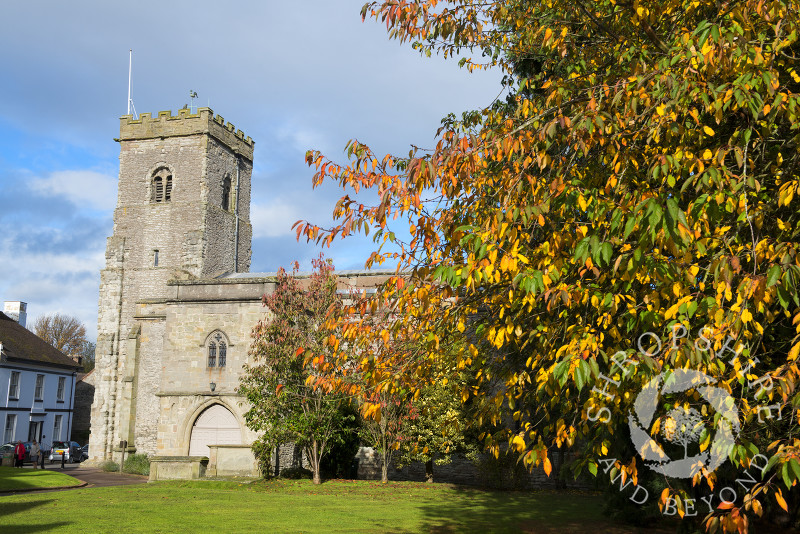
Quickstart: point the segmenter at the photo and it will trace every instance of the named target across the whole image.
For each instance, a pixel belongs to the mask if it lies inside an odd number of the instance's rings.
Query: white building
[[[20,440],[25,441],[40,440],[46,435],[45,444],[49,445],[55,440],[70,440],[73,415],[74,391],[77,373],[80,365],[25,328],[24,321],[25,303],[18,303],[23,313],[19,315],[22,325],[16,319],[0,312],[0,418],[2,443]]]

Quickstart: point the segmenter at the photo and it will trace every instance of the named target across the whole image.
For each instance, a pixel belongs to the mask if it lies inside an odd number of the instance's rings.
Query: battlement
[[[252,161],[254,145],[254,141],[221,116],[214,114],[213,110],[207,107],[197,108],[196,113],[191,113],[189,109],[180,109],[177,115],[173,115],[171,111],[161,111],[154,117],[149,113],[140,113],[138,119],[134,119],[132,115],[125,115],[120,118],[120,141],[138,140],[202,134],[209,134]]]

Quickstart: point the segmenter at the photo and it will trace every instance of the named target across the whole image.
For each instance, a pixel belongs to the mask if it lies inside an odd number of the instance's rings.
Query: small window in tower
[[[231,184],[231,180],[229,175],[226,175],[223,181],[222,188],[222,197],[221,208],[227,211],[230,210]]]
[[[163,202],[163,182],[161,176],[156,176],[153,178],[152,201],[157,202]]]
[[[165,167],[160,167],[151,175],[150,190],[150,202],[157,203],[170,202],[173,188],[173,177],[169,169]]]
[[[153,250],[153,265],[154,267],[158,267],[159,265],[159,250],[155,249],[157,250]]]

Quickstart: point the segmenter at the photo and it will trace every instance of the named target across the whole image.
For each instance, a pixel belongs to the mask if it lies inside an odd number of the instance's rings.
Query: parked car
[[[88,451],[89,445],[87,444],[81,448],[81,453],[80,460],[81,462],[88,459],[89,458]]]
[[[65,462],[77,463],[81,461],[81,447],[77,442],[61,441],[54,441],[52,445],[49,457],[50,463],[61,461],[63,454]]]
[[[8,442],[2,446],[0,456],[8,451],[13,454],[17,444],[16,442]],[[24,462],[31,462],[30,455],[30,451],[32,446],[32,442],[23,442],[25,449],[25,455]]]

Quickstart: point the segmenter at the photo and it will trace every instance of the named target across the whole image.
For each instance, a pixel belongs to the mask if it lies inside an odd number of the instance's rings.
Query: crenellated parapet
[[[132,115],[125,115],[120,118],[120,134],[119,141],[130,141],[157,138],[175,137],[202,134],[208,134],[239,153],[244,157],[252,161],[253,157],[254,141],[221,116],[215,115],[212,109],[205,107],[197,109],[197,113],[193,113],[188,109],[180,109],[176,116],[170,111],[160,111],[155,117],[150,113],[140,113],[138,119],[134,119]]]

